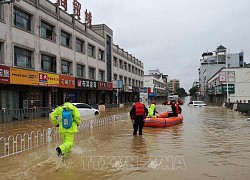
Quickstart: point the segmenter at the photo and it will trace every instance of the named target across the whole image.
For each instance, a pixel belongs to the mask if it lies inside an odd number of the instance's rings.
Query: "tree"
[[[180,96],[178,97],[183,97],[187,96],[187,93],[186,93],[184,88],[179,88],[175,90],[177,91],[173,94]]]
[[[189,90],[190,96],[195,96],[197,93],[199,88],[197,87],[199,86],[194,86],[196,87],[193,87]]]

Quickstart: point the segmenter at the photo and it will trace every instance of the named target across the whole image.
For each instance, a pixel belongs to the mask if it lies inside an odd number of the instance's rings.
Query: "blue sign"
[[[123,80],[118,80],[118,88],[122,89],[123,87]]]
[[[156,97],[157,96],[157,92],[152,92],[147,95],[150,97]]]

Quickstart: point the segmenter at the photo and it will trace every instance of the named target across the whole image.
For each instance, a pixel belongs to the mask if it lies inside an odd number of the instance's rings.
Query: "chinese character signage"
[[[10,80],[10,68],[5,66],[0,66],[0,84],[9,84]]]
[[[38,72],[29,70],[25,70],[16,68],[10,68],[10,83],[13,84],[30,85],[38,85]]]
[[[107,82],[107,86],[106,90],[108,91],[112,91],[113,90],[113,86],[112,82]]]
[[[73,15],[79,20],[81,20],[80,15],[81,5],[77,0],[73,0]]]
[[[63,7],[66,12],[67,10],[67,0],[58,0],[58,5]]]
[[[228,84],[228,93],[231,94],[235,94],[235,85],[233,84]],[[227,93],[227,85],[226,84],[222,84],[222,93],[225,94]]]
[[[47,73],[39,72],[38,75],[39,73],[38,84],[44,86],[58,87],[59,85],[59,75],[55,74],[51,74]]]
[[[219,73],[219,81],[222,82],[226,82],[226,73],[227,72],[223,71]]]
[[[85,15],[85,22],[86,26],[90,28],[91,30],[92,28],[92,16],[91,12],[88,12],[86,8]]]
[[[71,89],[75,88],[75,77],[63,75],[60,75],[59,78],[59,87],[66,88],[71,88]]]
[[[123,87],[123,80],[118,80],[118,88],[122,89]]]
[[[98,88],[97,81],[84,79],[80,78],[76,78],[76,83],[75,87],[79,89],[79,88],[82,89],[96,89]]]
[[[106,90],[107,84],[108,83],[104,82],[99,81],[98,84],[98,90]]]
[[[235,71],[228,71],[228,82],[231,83],[235,82]]]

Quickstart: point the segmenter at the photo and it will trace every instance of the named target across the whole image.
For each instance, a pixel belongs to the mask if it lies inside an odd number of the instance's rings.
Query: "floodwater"
[[[183,111],[184,120],[183,124],[178,125],[166,128],[143,128],[143,136],[132,136],[132,125],[129,119],[120,120],[111,123],[78,133],[75,142],[75,146],[70,154],[62,159],[57,157],[55,152],[55,148],[60,142],[51,143],[20,154],[0,159],[0,179],[74,179],[119,179],[123,180],[132,179],[172,179],[170,180],[188,179],[192,180],[196,179],[241,180],[249,179],[250,175],[250,122],[245,120],[247,117],[237,112],[217,106],[208,106],[204,108],[189,107],[185,104],[181,106]],[[169,110],[170,106],[163,106],[159,105],[156,110],[162,112]],[[106,113],[109,115],[117,112],[110,110]],[[39,128],[43,125],[41,123],[37,123]]]

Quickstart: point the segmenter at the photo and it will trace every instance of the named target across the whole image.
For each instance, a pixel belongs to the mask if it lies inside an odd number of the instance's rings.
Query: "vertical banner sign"
[[[9,84],[10,82],[10,68],[5,66],[0,66],[0,84]]]
[[[226,82],[226,73],[227,72],[223,71],[219,73],[219,81],[222,82]]]

